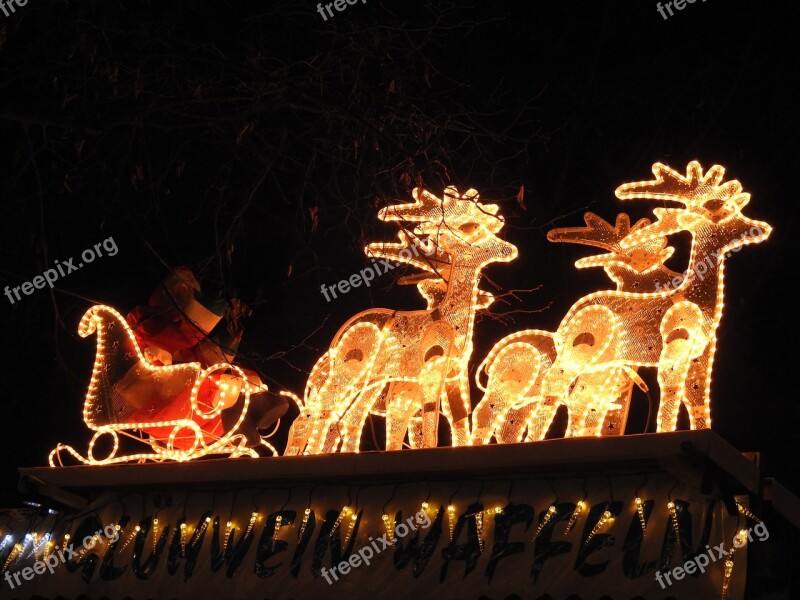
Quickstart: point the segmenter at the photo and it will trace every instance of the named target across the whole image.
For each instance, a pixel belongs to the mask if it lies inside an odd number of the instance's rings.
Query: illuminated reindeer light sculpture
[[[688,230],[692,236],[692,247],[686,277],[674,278],[670,289],[658,290],[654,317],[658,317],[666,310],[659,322],[661,341],[658,362],[658,379],[661,392],[657,431],[670,431],[675,429],[680,403],[684,403],[688,411],[691,429],[710,428],[710,385],[717,330],[722,315],[724,290],[724,260],[745,245],[760,243],[768,238],[772,229],[769,224],[746,217],[741,213],[751,198],[736,179],[722,184],[725,170],[721,165],[713,165],[704,176],[700,163],[691,161],[684,176],[659,162],[653,166],[654,180],[624,184],[615,191],[619,199],[651,199],[683,204],[683,208],[654,208],[658,221],[624,239],[621,246],[629,248],[653,238]],[[634,359],[652,360],[653,350],[648,348],[628,349]],[[625,309],[616,308],[617,315]]]
[[[486,393],[473,414],[473,444],[487,444],[493,435],[499,443],[520,442],[526,432],[535,439],[544,435],[549,424],[547,419],[535,419],[533,399],[538,393],[542,377],[555,358],[556,352],[555,334],[543,331],[528,330],[509,335],[497,343],[478,369],[477,385]],[[575,263],[577,268],[602,267],[621,291],[651,292],[680,274],[662,265],[675,250],[666,246],[666,237],[651,239],[629,249],[622,249],[621,240],[649,225],[650,220],[642,219],[631,227],[628,215],[619,213],[614,226],[591,212],[584,216],[586,227],[552,229],[547,236],[550,241],[578,243],[605,249],[609,253],[580,259]],[[622,434],[634,381],[644,387],[644,382],[636,376],[635,369],[614,368],[608,372],[586,373],[580,376],[570,390],[570,417],[566,436]],[[480,374],[488,376],[487,386],[481,385]]]
[[[413,385],[406,382],[391,382],[386,389],[386,393],[379,398],[378,403],[370,412],[386,418],[386,450],[401,450],[407,432],[410,448],[424,447],[425,441],[423,435],[423,408],[417,400]],[[368,255],[377,258],[387,258],[399,262],[407,262],[427,272],[415,275],[409,275],[399,278],[397,283],[401,285],[415,284],[420,294],[427,302],[427,311],[433,311],[439,307],[447,295],[451,261],[449,256],[439,247],[438,259],[424,263],[413,259],[403,252],[414,245],[402,230],[399,235],[401,244],[387,244],[381,243],[371,244],[365,249]],[[463,446],[467,434],[462,428],[458,428],[449,409],[449,398],[458,399],[466,383],[460,381],[445,381],[445,389],[441,399],[444,414],[451,426],[451,431],[460,431],[456,442]],[[478,290],[476,310],[484,310],[494,302],[494,295],[483,290]],[[469,397],[461,398],[461,405],[469,406]]]
[[[656,180],[626,184],[615,190],[619,199],[653,199],[683,204],[683,208],[655,208],[656,223],[640,222],[623,236],[626,221],[603,233],[593,215],[587,218],[588,229],[556,230],[549,235],[552,241],[574,241],[609,248],[611,254],[579,260],[578,267],[602,266],[617,283],[618,290],[592,293],[574,304],[554,334],[532,330],[510,335],[495,346],[479,369],[489,375],[485,396],[473,414],[473,443],[485,443],[493,433],[500,441],[518,441],[527,427],[527,440],[542,439],[560,403],[570,408],[570,434],[595,434],[602,415],[630,394],[631,385],[625,378],[637,379],[634,370],[640,367],[657,367],[661,395],[657,431],[675,430],[680,403],[686,404],[693,430],[710,427],[710,377],[716,341],[716,332],[722,312],[724,260],[743,245],[762,242],[771,234],[770,225],[744,217],[741,212],[750,199],[737,180],[722,184],[724,169],[716,164],[704,174],[698,162],[691,162],[685,176],[659,163],[652,167]],[[664,247],[666,236],[686,230],[692,234],[691,262],[684,276],[669,271],[662,263],[672,252]]]
[[[472,334],[476,311],[488,305],[493,298],[478,287],[483,267],[495,262],[508,262],[517,256],[517,248],[496,236],[504,224],[497,205],[480,203],[477,192],[471,189],[462,195],[449,186],[441,199],[426,191],[414,190],[415,202],[391,206],[379,211],[380,220],[413,223],[415,234],[427,238],[440,250],[432,262],[401,255],[409,241],[401,235],[401,244],[372,244],[367,249],[368,254],[413,264],[431,273],[415,283],[430,304],[426,310],[408,311],[374,309],[355,315],[336,334],[326,355],[317,362],[309,378],[301,414],[292,426],[286,454],[316,454],[336,451],[355,452],[359,447],[361,431],[367,416],[382,401],[387,416],[387,449],[398,449],[414,414],[421,413],[421,439],[416,443],[425,447],[436,446],[440,400],[452,428],[454,445],[465,445],[469,440],[468,417],[471,409],[468,376],[468,361],[472,352]]]

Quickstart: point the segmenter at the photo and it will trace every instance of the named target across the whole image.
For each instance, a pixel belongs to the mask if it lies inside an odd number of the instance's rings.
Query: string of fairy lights
[[[68,527],[61,536],[61,544],[57,543],[54,524],[49,531],[43,532],[27,530],[18,534],[13,530],[6,532],[0,530],[0,557],[7,552],[0,574],[17,568],[24,561],[41,559],[70,546],[79,547]],[[439,516],[447,522],[447,539],[451,545],[457,542],[456,533],[459,523],[466,523],[472,518],[481,554],[485,551],[487,539],[486,522],[493,516],[502,515],[507,508],[497,504],[477,511],[459,513],[459,505],[451,500],[436,510],[428,500],[421,502],[418,513],[422,513],[432,520]],[[91,538],[93,550],[98,554],[105,547],[120,555],[139,537],[152,536],[152,552],[157,553],[160,531],[160,519],[156,516],[151,519],[151,532],[137,523],[125,534],[127,518],[121,523],[111,523],[118,540],[110,540],[96,532],[84,539]],[[567,515],[558,513],[565,506],[574,506],[569,512],[569,517],[561,535],[569,536],[577,523],[587,512],[586,496],[573,504],[554,501],[541,513],[530,540],[535,543],[545,531]],[[343,549],[349,547],[363,512],[349,502],[339,511],[327,535],[332,542],[339,533]],[[724,561],[721,599],[727,600],[730,596],[736,551],[747,546],[748,530],[737,525],[736,542]],[[180,556],[186,558],[188,546],[201,537],[212,523],[212,517],[206,515],[196,528],[184,518],[180,519],[175,532],[179,536]],[[638,489],[627,506],[640,525],[643,538],[648,535],[648,521],[652,519],[658,506],[655,501],[645,501]],[[615,521],[625,509],[614,511],[609,501],[581,541],[581,547],[586,547],[598,534],[609,531]],[[681,503],[669,498],[663,505],[663,513],[672,530],[671,541],[680,554],[681,544],[686,542],[680,526]],[[392,548],[397,545],[396,518],[385,507],[380,519]],[[232,511],[223,533],[223,555],[226,555],[240,525]],[[242,523],[246,523],[241,540],[247,539],[266,515],[256,507]],[[297,525],[290,519],[288,523],[296,527],[298,541],[303,540],[313,513],[310,494],[309,503]],[[275,551],[284,522],[284,517],[280,510],[274,516],[270,541],[271,549]],[[739,518],[760,524],[764,522],[741,502],[735,502]],[[649,502],[653,503],[652,509],[646,513],[645,506]],[[81,550],[77,555],[83,557],[87,551]]]

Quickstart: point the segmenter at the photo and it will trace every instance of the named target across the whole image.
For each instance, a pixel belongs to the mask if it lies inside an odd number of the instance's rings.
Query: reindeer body
[[[441,408],[451,424],[454,445],[466,444],[469,439],[468,416],[471,410],[467,370],[472,350],[472,337],[475,313],[491,301],[491,296],[479,291],[480,272],[490,262],[505,262],[516,257],[516,248],[493,235],[502,225],[496,206],[479,204],[473,190],[460,197],[452,188],[448,188],[443,199],[415,190],[416,203],[390,207],[380,213],[383,220],[407,220],[418,224],[417,228],[432,239],[448,260],[438,273],[443,284],[428,282],[420,289],[429,302],[429,309],[412,311],[377,309],[362,312],[346,322],[334,337],[325,360],[318,361],[307,385],[305,410],[293,427],[286,454],[325,453],[337,450],[341,441],[341,451],[357,452],[364,421],[382,397],[387,416],[387,449],[398,449],[414,413],[422,412],[421,437],[414,443],[424,446],[436,446],[440,399],[446,399]],[[383,246],[382,255],[394,255]]]
[[[497,343],[478,369],[478,374],[485,373],[488,378],[487,386],[477,384],[486,393],[473,414],[472,444],[488,444],[492,436],[500,443],[521,442],[524,436],[533,440],[543,438],[552,418],[545,409],[540,411],[536,399],[541,395],[542,381],[558,354],[559,334],[537,330],[525,330],[509,335]],[[614,226],[592,213],[585,213],[586,227],[553,229],[547,236],[550,241],[579,243],[605,249],[611,253],[583,258],[575,262],[578,268],[602,266],[621,292],[651,292],[679,275],[662,264],[673,252],[664,239],[649,240],[624,252],[620,246],[621,240],[649,225],[649,220],[641,219],[632,228],[627,214],[619,214]],[[635,374],[635,368],[611,366],[604,370],[582,373],[569,387],[569,424],[566,435],[619,435],[623,433],[634,379],[644,385]],[[597,397],[609,398],[604,402],[598,402]]]

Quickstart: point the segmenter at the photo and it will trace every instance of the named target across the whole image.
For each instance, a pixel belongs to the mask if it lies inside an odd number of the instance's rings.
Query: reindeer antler
[[[442,269],[447,268],[451,263],[451,258],[444,250],[439,247],[429,238],[424,242],[414,235],[413,236],[404,230],[400,230],[397,235],[401,242],[382,242],[372,243],[365,247],[364,251],[370,258],[385,258],[399,263],[408,264],[440,277]]]
[[[622,242],[623,248],[630,248],[653,236],[664,236],[681,231],[693,229],[695,220],[699,215],[716,222],[736,212],[740,212],[749,201],[750,194],[742,192],[742,185],[737,179],[722,183],[725,171],[721,165],[713,165],[704,175],[702,166],[696,161],[691,161],[687,166],[686,175],[682,175],[671,168],[661,163],[655,163],[652,168],[655,180],[627,183],[619,186],[615,192],[616,196],[622,200],[639,199],[650,199],[682,203],[685,208],[668,208],[660,207],[653,210],[658,220],[651,225],[641,229]]]
[[[653,165],[652,171],[656,178],[652,180],[627,183],[618,187],[615,193],[619,199],[624,200],[645,198],[671,201],[683,203],[687,208],[707,203],[712,200],[725,202],[742,194],[742,186],[738,180],[732,180],[721,185],[726,170],[720,165],[713,165],[704,175],[702,167],[698,161],[692,161],[687,165],[686,176],[682,175],[668,166],[658,162]]]
[[[458,222],[468,218],[480,221],[484,225],[493,233],[497,233],[502,227],[504,220],[499,214],[499,206],[495,204],[485,204],[480,202],[479,193],[474,189],[467,190],[464,194],[460,194],[454,186],[448,186],[444,191],[443,197],[439,198],[427,190],[415,188],[411,192],[416,202],[392,205],[381,209],[378,216],[382,221],[404,221],[421,224],[420,229],[430,235],[435,235],[436,229],[451,227]]]
[[[629,216],[624,213],[618,214],[614,226],[594,213],[588,212],[584,214],[585,227],[577,227],[557,228],[549,231],[547,235],[548,241],[576,243],[598,247],[617,252],[622,251],[618,243],[631,232],[650,223],[647,219],[641,219],[631,229]]]
[[[614,226],[594,213],[588,212],[584,215],[586,227],[557,228],[547,232],[548,241],[574,243],[597,247],[608,250],[608,254],[596,255],[579,259],[575,264],[577,268],[621,266],[640,273],[663,263],[672,255],[674,249],[666,246],[666,237],[646,239],[639,245],[627,248],[623,248],[622,241],[650,225],[649,219],[640,219],[631,228],[629,216],[624,213],[618,214]]]
[[[380,210],[378,214],[378,218],[383,221],[399,221],[422,222],[430,219],[437,210],[441,215],[444,199],[439,198],[427,190],[415,187],[411,192],[415,202],[409,203],[404,203],[388,206]]]
[[[399,242],[369,244],[365,249],[366,255],[376,258],[385,258],[400,263],[409,264],[426,272],[418,274],[405,276],[398,279],[399,284],[416,284],[421,294],[430,303],[435,303],[447,288],[453,262],[453,258],[441,243],[441,235],[444,231],[457,236],[467,236],[476,226],[493,235],[502,228],[504,221],[496,204],[484,204],[479,201],[479,193],[471,188],[461,195],[454,186],[447,186],[441,198],[421,188],[413,188],[414,202],[397,204],[385,207],[379,213],[379,218],[384,221],[411,222],[415,227],[401,230],[398,234]],[[478,306],[484,308],[491,304],[495,298],[489,293],[479,289],[478,296]]]

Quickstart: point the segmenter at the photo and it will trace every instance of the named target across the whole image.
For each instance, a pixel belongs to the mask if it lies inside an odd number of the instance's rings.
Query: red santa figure
[[[176,268],[152,294],[147,305],[134,308],[126,317],[144,355],[151,364],[161,366],[192,362],[199,363],[204,369],[215,364],[232,362],[242,334],[238,321],[246,309],[237,299],[207,298],[202,295],[200,285],[189,268]],[[197,405],[205,412],[217,414],[206,419],[191,408],[191,386],[186,386],[184,381],[171,381],[167,378],[143,377],[141,373],[129,372],[114,385],[115,405],[120,407],[118,417],[127,422],[150,423],[186,418],[192,418],[202,429],[206,444],[210,444],[236,425],[244,407],[243,381],[236,372],[221,369],[213,372],[201,383],[197,396]],[[242,369],[252,390],[248,410],[237,431],[246,437],[247,445],[258,450],[262,446],[262,431],[273,426],[288,409],[287,398],[268,391],[255,371]],[[142,431],[157,439],[165,439],[173,427],[147,427]],[[175,449],[188,449],[196,442],[193,435],[184,439],[176,438],[173,443]],[[222,408],[221,412],[211,409]]]

